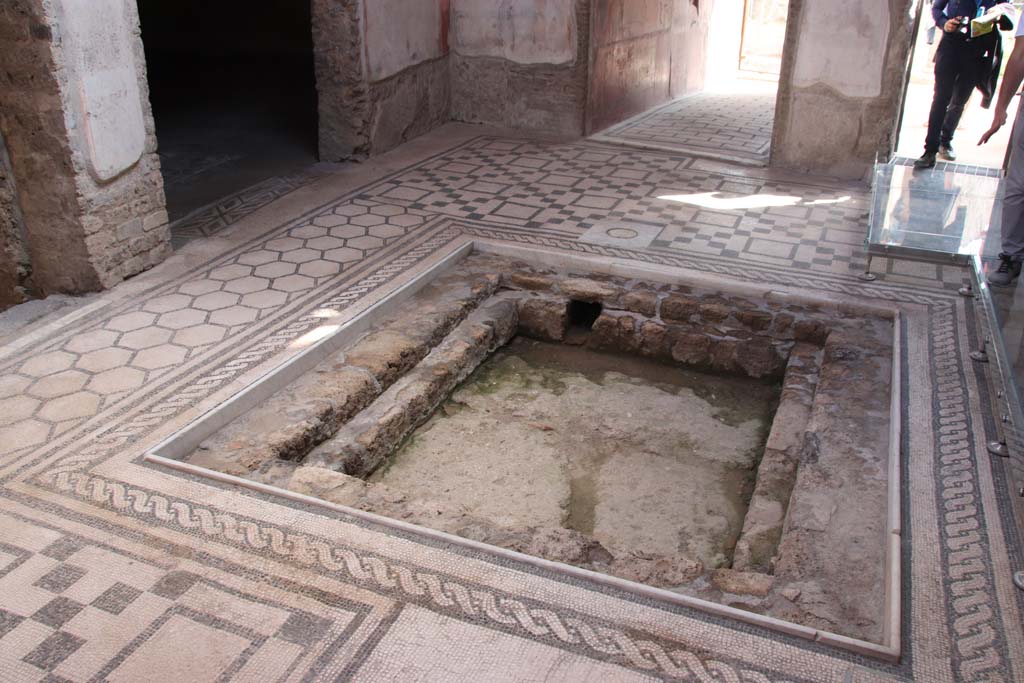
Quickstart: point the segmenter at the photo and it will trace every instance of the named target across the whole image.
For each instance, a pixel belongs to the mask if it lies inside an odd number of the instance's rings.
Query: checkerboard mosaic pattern
[[[544,230],[577,236],[607,221],[627,224],[631,221],[662,227],[652,246],[673,253],[719,259],[739,259],[754,266],[792,268],[846,275],[864,272],[866,265],[864,243],[870,206],[868,188],[861,184],[837,184],[790,176],[765,169],[744,169],[696,158],[593,143],[553,145],[524,141],[490,140],[464,146],[396,174],[362,193],[362,199],[391,203],[419,211],[470,221],[533,231]],[[963,285],[962,269],[931,265],[922,271],[918,264],[895,263],[891,274],[931,280],[940,279],[951,287]]]
[[[0,614],[0,648],[4,653],[3,680],[121,680],[280,680],[301,665],[309,665],[330,646],[337,647],[367,615],[367,608],[333,600],[311,600],[303,607],[268,600],[269,596],[249,594],[209,577],[125,554],[80,538],[38,529],[0,515],[8,540],[0,546],[0,588],[6,596]],[[207,655],[197,661],[187,655],[199,649]]]
[[[892,263],[877,283],[859,282],[867,189],[663,153],[585,142],[561,144],[441,132],[423,156],[401,167],[367,164],[365,184],[325,177],[305,210],[269,227],[242,211],[205,253],[200,242],[186,247],[188,268],[158,268],[128,284],[132,294],[46,332],[0,360],[0,676],[16,681],[186,680],[652,680],[766,682],[1013,681],[1022,679],[1022,601],[1008,576],[1024,563],[1013,481],[1003,460],[989,459],[983,447],[991,429],[985,369],[964,360],[980,335],[974,303],[955,294],[965,274],[958,268]],[[473,238],[521,245],[553,254],[611,258],[691,277],[719,277],[783,293],[811,293],[899,308],[903,321],[904,443],[903,658],[886,663],[696,611],[671,607],[608,587],[392,529],[348,515],[153,466],[142,457],[149,448],[294,354],[322,327],[322,310],[342,311],[381,296]],[[642,248],[580,240],[595,225],[633,220],[652,228],[653,242]]]

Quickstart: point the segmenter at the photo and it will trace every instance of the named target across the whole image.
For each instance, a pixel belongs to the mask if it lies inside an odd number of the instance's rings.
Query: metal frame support
[[[968,279],[968,282],[958,290],[958,294],[963,297],[968,298],[974,298],[975,294],[973,285]]]
[[[873,256],[870,254],[868,254],[864,272],[859,275],[858,274],[858,278],[866,282],[872,282],[877,280],[877,276],[870,272]]]
[[[990,454],[997,457],[1008,458],[1009,456],[1009,450],[1005,441],[993,441],[988,443],[987,449]]]
[[[983,340],[981,349],[970,353],[969,357],[973,360],[980,363],[989,363],[989,358],[987,352],[987,348],[988,338],[983,339]]]

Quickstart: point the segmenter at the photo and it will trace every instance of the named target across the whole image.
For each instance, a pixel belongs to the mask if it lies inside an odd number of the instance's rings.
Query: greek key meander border
[[[953,496],[963,514],[942,527],[946,537],[944,546],[962,562],[956,568],[948,563],[944,566],[949,592],[958,591],[958,601],[948,606],[950,633],[959,647],[967,637],[967,651],[975,656],[960,657],[958,664],[964,676],[998,667],[1002,656],[990,639],[987,643],[978,642],[981,625],[991,634],[997,634],[999,629],[992,629],[992,623],[997,623],[997,614],[989,613],[986,620],[971,600],[975,596],[991,595],[991,576],[982,576],[989,592],[978,588],[977,558],[986,558],[987,550],[981,538],[962,531],[980,528],[984,512],[977,503],[977,493],[963,494],[963,481],[973,482],[976,466],[971,445],[945,439],[956,434],[942,432],[951,425],[947,421],[935,435],[937,449],[941,454],[944,468],[948,463],[957,476],[939,477],[939,519],[947,519],[942,510],[946,492]],[[959,416],[962,422],[953,421],[952,426],[967,425],[966,389],[956,361],[960,356],[960,345],[953,311],[955,306],[945,292],[932,290],[929,294],[910,294],[911,287],[882,285],[867,286],[829,281],[827,276],[791,271],[787,273],[771,273],[772,282],[800,286],[811,286],[839,293],[862,295],[866,292],[885,300],[925,304],[931,307],[933,331],[943,333],[941,345],[937,334],[933,334],[931,352],[937,354],[941,351],[945,362],[937,370],[943,381],[934,383],[933,400],[942,417]],[[570,240],[538,237],[532,241],[527,237],[514,234],[515,228],[498,228],[475,225],[463,228],[469,234],[546,246],[688,268],[729,275],[748,281],[751,268],[734,262],[732,270],[725,264],[711,264],[705,259],[691,259],[675,255],[640,254],[578,243],[566,244]],[[159,411],[151,411],[150,416],[160,420],[171,416],[176,406],[168,403]],[[118,432],[123,438],[105,445],[102,450],[109,451],[129,440],[125,434]],[[339,296],[351,303],[363,295],[350,290]],[[136,423],[134,433],[137,437],[150,425]],[[71,476],[62,467],[60,472],[50,472],[54,476]],[[298,328],[296,322],[287,327],[293,335]],[[941,316],[944,322],[941,328],[935,321]],[[95,446],[92,455],[103,455]],[[981,567],[991,564],[981,561]]]

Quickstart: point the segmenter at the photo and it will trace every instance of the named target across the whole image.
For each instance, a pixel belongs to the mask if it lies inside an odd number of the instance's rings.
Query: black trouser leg
[[[943,125],[959,79],[967,82],[967,78],[960,79],[964,54],[968,48],[966,41],[955,34],[944,34],[936,54],[935,69],[935,86],[925,145],[925,154],[935,154],[938,150],[941,140]]]
[[[965,108],[975,87],[974,80],[961,73],[957,78],[954,86],[952,96],[943,121],[940,138],[940,144],[947,147],[951,145],[952,140]]]

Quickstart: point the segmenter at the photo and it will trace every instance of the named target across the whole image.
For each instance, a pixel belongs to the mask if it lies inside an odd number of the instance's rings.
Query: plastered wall
[[[449,120],[451,99],[447,60],[448,0],[377,0],[358,2],[351,0],[312,0],[313,43],[318,97],[321,161],[337,161],[383,153]]]
[[[364,2],[369,105],[368,120],[371,154],[391,149],[436,127],[449,120],[451,99],[447,60],[448,48],[449,0],[374,0]]]
[[[673,0],[672,46],[670,74],[670,96],[674,98],[705,88],[709,52],[711,18],[719,0]],[[716,53],[722,54],[721,46],[715,45]]]
[[[864,178],[876,157],[887,159],[892,150],[905,86],[906,69],[912,44],[916,4],[913,0],[862,0],[854,4],[840,0],[791,0],[773,141],[771,165],[845,178]]]
[[[451,46],[452,116],[453,120],[539,130],[555,134],[577,136],[583,133],[587,80],[587,50],[589,34],[589,0],[451,0]]]
[[[703,87],[710,14],[714,3],[709,0],[592,0],[589,89],[586,131],[594,133],[678,96]]]

